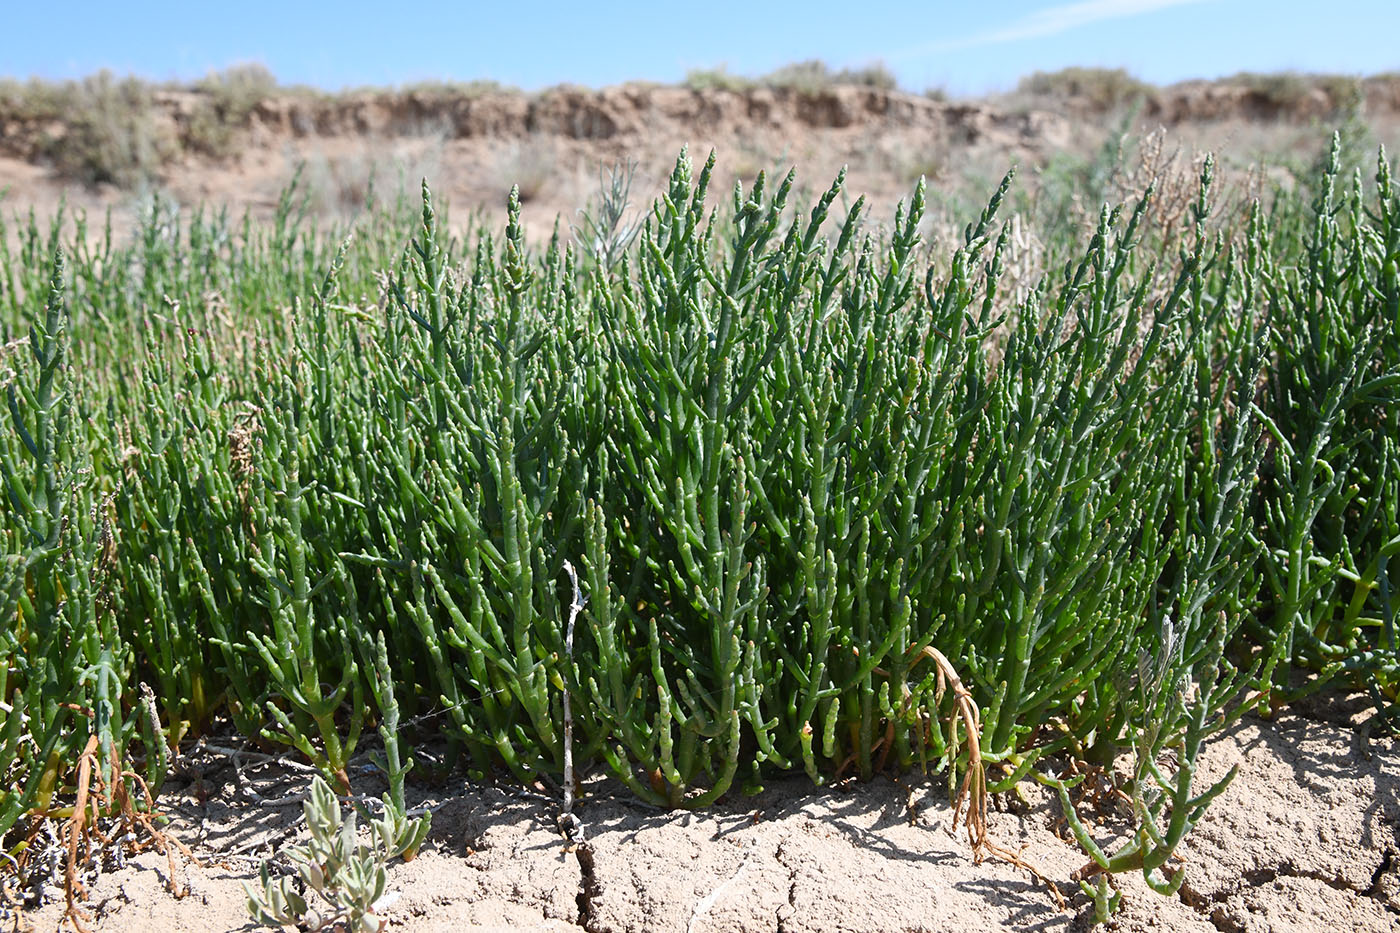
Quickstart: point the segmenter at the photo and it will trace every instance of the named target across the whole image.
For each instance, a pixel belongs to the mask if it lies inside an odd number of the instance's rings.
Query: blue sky
[[[1122,67],[1156,82],[1283,69],[1360,73],[1400,69],[1400,0],[967,0],[888,3],[816,0],[795,4],[710,0],[706,3],[416,2],[394,11],[389,3],[351,0],[333,4],[252,0],[233,3],[175,2],[30,3],[11,0],[0,7],[0,76],[66,78],[106,69],[158,79],[188,79],[240,62],[264,63],[285,83],[306,83],[330,89],[362,85],[393,85],[423,80],[488,78],[531,89],[567,82],[599,87],[632,79],[678,82],[690,68],[725,66],[738,74],[759,74],[794,61],[817,57],[839,67],[884,61],[910,90],[939,86],[961,94],[1008,88],[1023,74],[1073,65]]]

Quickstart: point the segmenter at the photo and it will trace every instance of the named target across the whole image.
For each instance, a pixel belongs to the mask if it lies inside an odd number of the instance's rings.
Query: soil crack
[[[1380,885],[1384,875],[1395,867],[1396,852],[1392,847],[1387,847],[1381,861],[1373,873],[1368,887],[1359,893],[1367,897],[1383,899]],[[1396,910],[1387,901],[1383,900],[1387,909]]]
[[[1341,877],[1299,867],[1290,861],[1284,861],[1276,866],[1262,867],[1243,873],[1239,883],[1208,894],[1193,889],[1188,882],[1179,888],[1178,897],[1186,905],[1208,920],[1222,933],[1238,933],[1244,928],[1221,909],[1222,905],[1250,889],[1269,884],[1281,878],[1293,878],[1320,882],[1334,889],[1376,901],[1386,912],[1400,916],[1400,907],[1393,903],[1379,888],[1386,873],[1395,868],[1397,853],[1393,848],[1387,847],[1367,886],[1361,888]]]
[[[596,875],[594,858],[589,844],[585,842],[578,845],[574,851],[580,870],[580,888],[576,899],[578,910],[577,925],[591,933],[595,930],[594,919],[594,899],[601,895],[601,887]]]
[[[775,860],[787,870],[789,875],[789,888],[786,909],[780,905],[776,913],[776,923],[775,928],[778,933],[789,933],[787,923],[796,913],[795,901],[798,878],[798,868],[795,864],[791,864],[785,857],[785,847],[787,840],[783,839],[779,842],[775,851]]]

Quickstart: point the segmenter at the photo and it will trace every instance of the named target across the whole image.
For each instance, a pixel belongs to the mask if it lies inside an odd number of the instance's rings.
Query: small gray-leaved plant
[[[398,896],[387,891],[387,863],[397,856],[413,857],[429,830],[431,814],[411,819],[388,797],[384,798],[385,816],[371,821],[371,843],[359,842],[356,812],[342,816],[337,798],[322,778],[316,777],[303,808],[311,839],[306,845],[290,847],[285,853],[295,867],[295,874],[273,878],[266,860],[260,869],[260,891],[246,885],[248,910],[254,922],[271,925],[293,925],[312,932],[340,925],[351,933],[382,933],[388,921],[383,912]],[[306,899],[313,890],[320,900],[314,905]]]

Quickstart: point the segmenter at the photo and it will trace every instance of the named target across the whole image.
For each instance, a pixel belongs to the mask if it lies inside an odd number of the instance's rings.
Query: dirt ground
[[[1035,785],[1023,785],[1026,802],[1011,793],[994,798],[989,824],[995,841],[1016,851],[1065,894],[1070,909],[1059,910],[1047,888],[1028,871],[992,858],[974,865],[964,835],[954,833],[944,780],[916,775],[815,789],[804,779],[782,780],[755,797],[736,796],[703,813],[660,812],[641,805],[610,780],[591,780],[577,810],[587,829],[587,853],[570,852],[555,827],[558,804],[545,796],[503,787],[464,784],[427,795],[421,803],[434,807],[433,832],[417,860],[390,868],[390,887],[401,895],[389,910],[391,931],[511,930],[668,931],[1069,931],[1089,928],[1093,908],[1068,880],[1085,859],[1065,834],[1057,802]],[[1237,763],[1241,773],[1188,837],[1180,852],[1188,877],[1177,897],[1156,895],[1135,876],[1120,877],[1124,908],[1109,928],[1124,931],[1384,931],[1400,929],[1400,742],[1367,736],[1361,703],[1333,698],[1271,720],[1246,719],[1208,745],[1197,781],[1212,781]],[[272,762],[244,766],[241,786],[227,757],[208,752],[193,759],[198,779],[169,784],[161,802],[173,819],[169,830],[193,849],[200,864],[182,863],[177,879],[190,893],[179,901],[166,891],[166,860],[151,853],[99,877],[89,899],[92,929],[108,933],[249,930],[242,883],[256,880],[259,862],[298,838],[302,828],[297,798],[310,777]],[[23,919],[20,929],[51,930],[59,926],[62,904],[53,903]]]

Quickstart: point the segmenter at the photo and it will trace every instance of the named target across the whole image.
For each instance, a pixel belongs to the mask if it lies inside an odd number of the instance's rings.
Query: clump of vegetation
[[[135,77],[118,78],[106,70],[80,81],[53,83],[34,80],[24,83],[9,81],[0,86],[0,109],[18,121],[39,128],[30,157],[49,164],[57,174],[87,185],[109,184],[130,189],[157,180],[163,165],[178,152],[187,149],[214,156],[227,156],[233,149],[238,133],[257,104],[278,88],[275,81],[263,67],[251,64],[212,74],[192,86],[198,97],[191,110],[181,117],[168,118],[157,97],[171,86],[156,85]]]
[[[647,215],[641,214],[628,218],[628,212],[631,205],[631,191],[638,164],[634,159],[622,164],[615,164],[609,168],[605,180],[601,164],[595,202],[578,210],[579,223],[573,228],[575,236],[602,270],[611,270],[622,257],[641,231]]]
[[[195,84],[194,88],[202,97],[182,130],[183,141],[186,147],[207,155],[224,158],[233,151],[238,132],[245,127],[248,119],[255,108],[278,89],[276,78],[262,65],[248,64],[213,73]]]
[[[1154,86],[1140,80],[1123,69],[1111,69],[1072,67],[1053,72],[1036,72],[1018,82],[1018,91],[1024,94],[1042,97],[1053,97],[1076,102],[1098,112],[1105,112],[1123,107],[1138,101],[1150,100],[1157,93]]]
[[[815,94],[837,86],[854,86],[893,90],[897,87],[897,79],[883,64],[874,64],[859,68],[834,70],[821,60],[808,60],[783,66],[764,76],[753,78],[732,74],[725,68],[692,70],[686,75],[685,85],[694,90],[717,90],[740,91],[760,87],[783,88],[806,94]]]
[[[1335,139],[1311,211],[1283,220],[1305,244],[1306,262],[1293,269],[1271,270],[1274,319],[1271,350],[1276,362],[1260,405],[1261,417],[1274,443],[1265,471],[1258,515],[1266,545],[1262,555],[1269,607],[1287,622],[1289,662],[1317,675],[1296,695],[1334,684],[1366,688],[1387,728],[1400,731],[1400,677],[1391,560],[1400,554],[1400,302],[1400,237],[1392,227],[1400,218],[1391,166],[1382,158],[1377,170],[1379,240],[1365,248],[1348,231],[1370,229],[1358,171],[1346,196],[1336,190],[1341,162],[1341,139]]]
[[[397,92],[408,95],[420,95],[438,97],[464,97],[471,98],[494,94],[517,94],[522,92],[518,88],[490,79],[476,79],[467,81],[446,81],[432,80],[416,82],[401,86]]]
[[[1183,884],[1179,844],[1230,777],[1205,785],[1196,771],[1203,742],[1262,701],[1282,702],[1304,681],[1365,689],[1392,726],[1400,682],[1390,569],[1397,548],[1400,196],[1383,153],[1370,188],[1357,177],[1339,194],[1337,145],[1312,198],[1285,194],[1221,221],[1212,160],[1199,163],[1194,196],[1159,209],[1152,189],[1049,232],[1052,274],[1007,287],[1009,174],[942,258],[922,247],[923,184],[881,229],[869,227],[860,198],[832,226],[846,178],[794,212],[794,174],[737,186],[724,212],[710,206],[715,164],[680,159],[629,247],[600,213],[583,251],[556,235],[538,250],[526,238],[513,188],[505,228],[450,238],[426,183],[418,212],[367,211],[350,237],[310,226],[292,190],[266,226],[204,212],[178,221],[156,206],[127,246],[74,229],[0,231],[0,345],[6,346],[8,430],[0,433],[0,612],[3,617],[0,832],[11,870],[27,871],[36,827],[81,792],[82,767],[108,775],[102,799],[136,801],[158,788],[171,750],[224,715],[240,733],[296,750],[339,792],[354,791],[353,754],[377,724],[395,813],[405,816],[399,743],[433,737],[448,746],[442,765],[534,783],[592,763],[656,806],[698,807],[782,773],[804,772],[816,783],[918,766],[945,775],[977,854],[998,852],[982,821],[986,796],[1032,778],[1056,789],[1087,862],[1076,875],[1105,916],[1116,902],[1111,877],[1135,871],[1164,893]],[[1091,776],[1132,805],[1112,846],[1074,812],[1076,786]],[[300,911],[279,881],[263,890],[268,918]],[[621,218],[627,177],[614,174],[605,193]],[[382,888],[371,865],[357,905]],[[1133,762],[1126,777],[1105,768],[1123,753]]]
[[[897,88],[897,82],[893,74],[882,64],[874,64],[859,68],[834,70],[820,60],[810,60],[781,67],[762,78],[761,83],[775,87],[788,88],[807,93],[814,93],[833,86],[855,86],[891,90]]]
[[[687,72],[684,83],[686,87],[697,91],[720,90],[736,92],[746,90],[758,85],[754,79],[731,73],[725,65],[716,68],[706,69],[692,69]]]
[[[77,82],[50,83],[34,80],[26,83],[8,82],[0,89],[0,106],[19,119],[42,127],[31,156],[52,166],[57,173],[89,185],[104,184],[132,187],[153,179],[175,143],[171,133],[156,120],[153,86],[134,77],[118,78],[106,70]]]
[[[1359,107],[1365,97],[1362,80],[1353,76],[1303,73],[1290,71],[1269,73],[1241,72],[1223,82],[1245,87],[1255,96],[1262,107],[1280,116],[1286,116],[1299,112],[1313,93],[1320,92],[1329,113],[1345,112]]]
[[[328,929],[342,929],[353,933],[381,933],[389,923],[385,912],[397,896],[388,890],[387,864],[397,857],[411,858],[429,829],[427,818],[407,819],[389,803],[385,817],[372,822],[370,843],[360,842],[356,812],[343,817],[338,799],[322,778],[315,777],[302,808],[310,838],[307,844],[287,847],[281,855],[292,863],[294,875],[272,876],[270,862],[262,862],[258,889],[245,884],[249,915],[255,923],[283,928],[290,926],[313,932]]]

